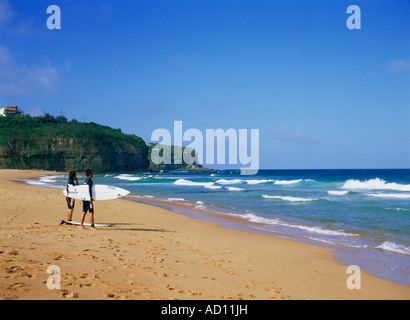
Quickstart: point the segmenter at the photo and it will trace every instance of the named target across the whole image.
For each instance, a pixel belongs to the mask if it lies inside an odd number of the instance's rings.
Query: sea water
[[[179,171],[164,173],[122,174],[95,175],[93,179],[95,184],[108,184],[128,189],[134,199],[141,200],[159,199],[171,203],[181,203],[192,204],[195,208],[211,212],[217,215],[235,217],[246,223],[248,231],[268,234],[330,247],[335,253],[338,260],[346,265],[357,264],[361,269],[377,276],[410,286],[410,169],[379,170],[261,170],[254,176],[242,176],[239,171]],[[56,175],[26,181],[31,184],[52,187],[64,188],[67,177]],[[229,227],[244,227],[242,222],[239,226],[231,223]],[[86,178],[79,175],[80,182]]]

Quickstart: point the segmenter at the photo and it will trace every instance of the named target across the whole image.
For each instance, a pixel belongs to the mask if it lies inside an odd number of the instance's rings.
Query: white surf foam
[[[386,241],[381,244],[382,245],[375,247],[384,250],[398,253],[403,254],[410,255],[410,247],[407,247],[403,245],[398,244],[393,242],[387,241]]]
[[[279,185],[287,185],[294,184],[298,183],[302,181],[302,179],[298,179],[294,180],[276,180],[274,183],[274,184]]]
[[[247,220],[251,222],[267,224],[271,225],[275,225],[280,223],[280,221],[279,219],[269,218],[264,218],[250,213],[246,214],[240,214],[230,213],[232,214],[227,214],[229,215],[239,217]]]
[[[390,194],[382,193],[378,193],[374,194],[366,194],[366,195],[374,197],[384,198],[401,199],[410,199],[410,194],[402,194],[388,193]]]
[[[174,182],[175,185],[190,186],[203,186],[207,184],[204,182],[194,182],[189,180],[183,179],[179,179]]]
[[[344,189],[349,189],[376,190],[383,190],[406,191],[410,191],[410,185],[399,184],[395,183],[388,183],[384,180],[379,178],[374,178],[376,179],[371,179],[363,181],[352,179],[347,180],[342,187]]]
[[[196,182],[184,179],[179,179],[174,182],[175,185],[186,186],[200,186],[204,187],[208,189],[219,189],[223,187],[221,186],[214,186],[216,185],[212,182]]]
[[[183,198],[169,198],[166,200],[171,201],[179,202],[184,201],[186,200]]]
[[[58,176],[43,176],[45,177],[41,177],[40,176],[39,181],[46,183],[53,183],[57,181],[57,177],[60,177]]]
[[[216,181],[216,183],[225,185],[234,184],[238,184],[242,183],[243,180],[237,179],[228,180],[226,179],[220,179]]]
[[[354,237],[358,235],[356,234],[352,234],[346,233],[341,230],[337,230],[323,229],[319,227],[298,226],[294,226],[294,227],[307,231],[314,233],[326,235],[339,236]]]
[[[15,179],[18,180],[23,181],[29,185],[46,187],[51,188],[64,188],[67,186],[62,184],[60,185],[58,181],[56,180],[59,178],[66,177],[63,175],[58,175],[54,176],[44,176],[40,177],[37,179]]]
[[[225,187],[230,191],[244,191],[245,189],[244,188],[232,187]]]
[[[355,234],[347,233],[342,230],[335,230],[325,229],[318,227],[314,227],[287,223],[281,220],[273,218],[266,218],[255,215],[251,213],[246,214],[229,214],[235,216],[249,220],[251,222],[260,223],[270,225],[278,225],[293,228],[299,229],[311,233],[325,235],[336,236],[351,237],[355,237],[359,235]]]
[[[340,243],[333,241],[332,241],[325,239],[321,239],[313,237],[309,237],[309,239],[320,242],[333,245],[337,245],[346,247],[355,248],[368,248],[368,246],[366,245],[356,245],[350,244]]]
[[[288,196],[276,196],[262,195],[263,198],[270,199],[275,199],[287,201],[294,202],[308,202],[318,200],[318,199],[305,198]]]
[[[122,180],[131,181],[137,181],[142,179],[144,177],[137,177],[130,174],[121,174],[119,175],[114,177],[114,178]]]
[[[333,195],[345,195],[349,193],[349,191],[347,190],[331,190],[327,191],[328,194]]]
[[[32,185],[37,185],[44,186],[47,184],[41,181],[35,180],[22,180],[25,181],[27,184]]]
[[[246,183],[250,185],[262,184],[265,183],[273,182],[276,180],[266,179],[251,179],[249,180],[245,180]]]

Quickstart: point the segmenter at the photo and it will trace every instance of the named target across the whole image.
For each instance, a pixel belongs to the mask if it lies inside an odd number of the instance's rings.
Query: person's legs
[[[94,222],[94,212],[90,212],[90,219],[91,229],[93,230],[97,230],[99,229],[95,227]]]
[[[67,197],[66,199],[68,208],[67,217],[67,221],[71,221],[72,219],[73,209],[74,211],[75,200]]]
[[[71,221],[72,219],[73,209],[69,209],[67,215],[67,221]]]
[[[95,227],[94,222],[94,202],[92,201],[90,201],[89,205],[90,219],[91,229],[94,230],[99,230]]]
[[[84,229],[83,223],[84,223],[85,216],[87,212],[89,209],[88,201],[83,201],[83,211],[81,216],[80,225],[81,228]]]
[[[80,223],[80,226],[83,230],[84,228],[83,224],[84,222],[85,216],[87,212],[82,212]]]

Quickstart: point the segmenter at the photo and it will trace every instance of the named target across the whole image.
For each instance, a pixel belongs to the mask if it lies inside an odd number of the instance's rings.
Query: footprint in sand
[[[187,276],[183,274],[174,274],[175,277],[186,278]]]
[[[152,258],[155,260],[155,263],[163,263],[164,261],[164,259],[157,257]]]
[[[64,290],[62,294],[64,298],[69,299],[77,299],[79,295],[79,294],[74,292],[70,292],[66,290]]]
[[[126,300],[127,298],[127,296],[123,295],[116,295],[112,293],[105,293],[105,295],[107,298],[119,300]]]
[[[9,290],[14,291],[31,291],[30,289],[26,288],[28,285],[29,284],[18,282],[20,283],[15,283],[9,286]]]

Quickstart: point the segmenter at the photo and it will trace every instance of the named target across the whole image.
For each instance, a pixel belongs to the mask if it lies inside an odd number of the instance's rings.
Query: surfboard
[[[111,200],[120,198],[129,194],[129,191],[118,187],[106,185],[101,185],[95,184],[92,188],[93,199],[96,201],[101,200]],[[90,201],[89,189],[89,185],[80,185],[76,186],[72,186],[67,189],[63,189],[63,194],[68,197],[79,200]]]
[[[81,223],[79,222],[70,221],[66,220],[61,220],[61,222],[60,224],[78,225],[81,225]],[[110,227],[114,225],[112,224],[94,224],[96,228],[97,227]],[[91,224],[89,223],[85,223],[82,225],[87,226],[91,226]]]

